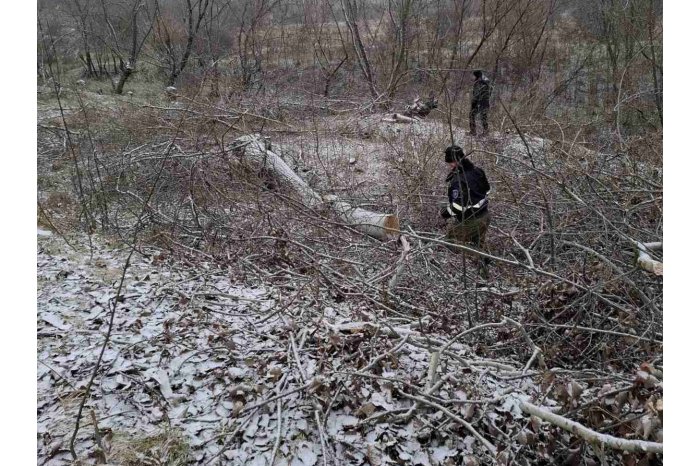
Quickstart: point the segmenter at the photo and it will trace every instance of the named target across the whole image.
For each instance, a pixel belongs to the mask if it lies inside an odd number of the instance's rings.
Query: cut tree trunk
[[[645,243],[637,242],[638,253],[637,264],[641,268],[658,276],[663,276],[663,263],[653,259],[649,254],[649,251],[657,250],[662,248],[662,243]]]
[[[397,215],[373,212],[360,208],[353,207],[350,203],[340,200],[333,196],[322,196],[317,193],[290,168],[279,156],[269,149],[269,143],[256,133],[238,138],[235,142],[235,147],[242,152],[242,163],[265,169],[287,185],[293,188],[300,196],[304,204],[311,209],[327,204],[342,220],[365,234],[380,239],[392,239],[398,235],[399,221]]]
[[[413,117],[409,117],[398,113],[394,113],[382,118],[382,122],[397,123],[415,123],[421,121],[418,119]]]
[[[383,118],[381,121],[395,123],[413,123],[421,121],[421,119],[427,117],[432,110],[438,107],[437,101],[431,93],[431,95],[428,100],[423,101],[420,97],[416,98],[412,104],[406,106],[402,113],[394,113]]]

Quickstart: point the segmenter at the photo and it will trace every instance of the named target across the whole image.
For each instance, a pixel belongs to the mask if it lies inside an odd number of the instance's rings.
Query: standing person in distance
[[[448,203],[440,212],[444,219],[455,218],[455,223],[447,228],[447,238],[453,243],[471,245],[483,250],[486,234],[491,218],[488,208],[488,201],[487,196],[490,191],[490,185],[484,171],[469,160],[460,146],[452,145],[445,150],[445,161],[451,169],[446,181],[448,185]],[[488,269],[489,259],[478,256],[479,272],[482,278],[488,278]]]
[[[475,77],[472,93],[471,106],[469,117],[470,134],[476,137],[476,117],[478,113],[481,119],[484,135],[488,135],[489,131],[488,122],[488,113],[490,106],[490,102],[492,87],[490,80],[485,76],[481,70],[475,70],[473,73]]]

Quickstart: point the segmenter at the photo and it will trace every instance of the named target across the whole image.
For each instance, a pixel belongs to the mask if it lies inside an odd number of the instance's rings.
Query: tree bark
[[[130,64],[126,64],[120,72],[119,74],[119,78],[117,82],[114,87],[114,92],[119,95],[123,93],[123,89],[126,82],[132,73],[133,69]]]

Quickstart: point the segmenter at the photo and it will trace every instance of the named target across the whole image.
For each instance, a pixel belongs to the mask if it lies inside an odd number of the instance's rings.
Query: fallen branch
[[[593,249],[575,242],[568,241],[564,241],[561,243],[581,249],[593,255],[606,264],[619,275],[621,279],[631,286],[639,295],[641,297],[645,304],[649,305],[655,312],[660,312],[653,302],[637,285],[628,275],[613,263],[609,258]]]
[[[433,351],[430,355],[430,360],[428,372],[425,383],[425,389],[428,390],[431,386],[435,385],[437,373],[440,363],[440,359],[441,351]]]
[[[397,390],[400,395],[413,400],[419,403],[432,407],[441,411],[450,418],[464,426],[470,433],[486,447],[493,456],[495,456],[497,452],[496,447],[479,433],[470,423],[460,417],[457,416],[448,409],[438,404],[423,398],[408,394],[399,389]]]
[[[406,239],[405,235],[401,235],[400,240],[402,247],[402,252],[397,264],[395,272],[388,284],[389,291],[392,291],[396,284],[400,275],[403,270],[405,265],[406,257],[410,250],[410,245]]]
[[[388,356],[395,353],[397,351],[406,343],[410,336],[409,334],[406,334],[399,343],[387,351],[381,354],[376,357],[369,363],[363,368],[357,372],[363,373],[368,371],[383,359]]]
[[[517,328],[523,336],[523,337],[532,350],[533,351],[533,355],[531,359],[527,364],[524,370],[524,373],[528,369],[534,358],[537,357],[539,365],[541,370],[546,370],[547,368],[541,349],[533,342],[529,335],[525,330],[523,326],[518,322],[508,317],[504,317],[504,321]]]
[[[305,384],[301,386],[283,393],[277,395],[257,403],[245,407],[241,410],[240,414],[246,413],[250,411],[261,407],[272,402],[277,400],[291,395],[318,385],[322,383],[320,378],[316,378],[311,380]]]
[[[499,322],[482,324],[475,327],[472,327],[460,333],[454,337],[446,343],[442,347],[439,351],[441,353],[447,350],[451,346],[458,340],[470,333],[483,329],[487,328],[500,327],[506,325],[506,320]]]
[[[394,113],[380,120],[384,122],[395,123],[413,123],[421,121],[416,118],[409,117],[398,113]]]
[[[581,424],[546,410],[524,400],[520,400],[520,406],[523,411],[531,415],[536,416],[547,422],[555,425],[582,438],[586,441],[594,445],[603,446],[614,449],[632,452],[640,452],[663,453],[663,444],[661,443],[638,440],[631,440],[615,437],[607,434],[603,434],[586,427]]]

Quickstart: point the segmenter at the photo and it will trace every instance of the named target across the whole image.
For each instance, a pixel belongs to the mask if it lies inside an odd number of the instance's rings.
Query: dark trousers
[[[477,114],[480,114],[484,134],[487,134],[489,132],[488,121],[488,112],[489,108],[487,107],[476,105],[472,105],[469,116],[469,125],[471,134],[476,135],[476,118]]]

